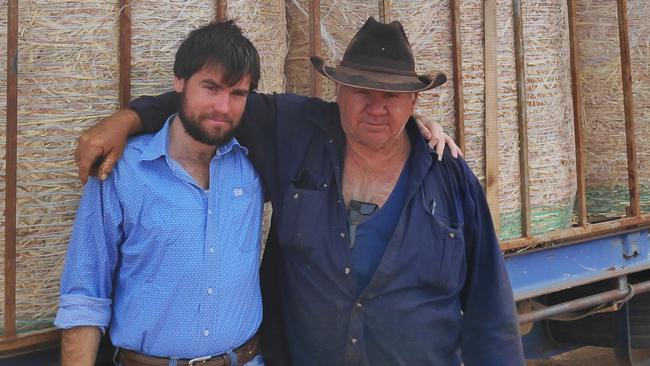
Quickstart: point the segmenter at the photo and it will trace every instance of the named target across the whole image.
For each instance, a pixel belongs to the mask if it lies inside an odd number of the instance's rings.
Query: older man
[[[419,93],[439,86],[447,80],[443,74],[416,75],[411,48],[400,23],[381,24],[370,18],[351,42],[339,67],[326,67],[320,58],[311,58],[317,70],[337,83],[337,104],[292,95],[250,96],[239,140],[251,148],[250,157],[265,182],[274,210],[271,241],[267,245],[262,272],[266,339],[262,346],[268,364],[317,365],[460,365],[523,365],[523,358],[510,285],[482,189],[464,161],[451,159],[438,160],[419,133],[411,116]],[[102,151],[119,150],[127,130],[139,130],[140,118],[146,131],[161,128],[156,121],[175,104],[175,95],[140,100],[131,105],[140,115],[136,119],[131,112],[120,124],[120,131],[107,136],[105,127],[86,134],[78,152],[83,167],[95,159],[92,145],[100,146]]]

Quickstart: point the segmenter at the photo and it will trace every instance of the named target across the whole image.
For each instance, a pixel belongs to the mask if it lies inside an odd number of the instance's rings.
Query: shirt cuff
[[[57,328],[64,329],[80,326],[96,326],[102,328],[102,333],[111,321],[111,299],[96,298],[75,294],[69,295],[61,295],[59,307],[54,323]]]

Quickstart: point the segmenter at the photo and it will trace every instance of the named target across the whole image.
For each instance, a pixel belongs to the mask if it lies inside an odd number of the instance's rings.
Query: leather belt
[[[119,349],[119,359],[123,366],[168,366],[171,359],[150,356],[126,349]],[[179,359],[176,364],[179,366],[232,366],[229,358],[227,354],[221,354],[222,355],[200,357],[192,359]],[[257,334],[241,346],[234,350],[237,357],[237,362],[238,366],[242,366],[253,359],[259,353],[258,340]]]

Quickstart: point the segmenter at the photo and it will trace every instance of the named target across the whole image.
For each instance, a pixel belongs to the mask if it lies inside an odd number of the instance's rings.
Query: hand
[[[421,134],[424,138],[428,140],[428,145],[435,150],[438,157],[438,161],[442,161],[445,146],[449,146],[452,156],[456,158],[464,156],[462,152],[451,137],[444,132],[442,126],[435,122],[430,121],[420,116],[414,116]]]
[[[86,183],[90,175],[98,176],[100,180],[106,179],[111,172],[114,165],[121,156],[126,145],[128,136],[141,130],[139,115],[134,111],[130,109],[122,109],[105,118],[101,119],[98,123],[82,133],[78,140],[78,144],[75,154],[75,161],[79,171],[79,177],[83,185]]]

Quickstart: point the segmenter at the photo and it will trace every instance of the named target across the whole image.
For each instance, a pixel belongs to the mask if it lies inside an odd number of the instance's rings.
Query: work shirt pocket
[[[422,283],[454,294],[461,289],[466,277],[465,244],[462,219],[458,218],[451,205],[442,204],[434,197],[427,197],[423,193],[422,198],[425,221],[421,224],[425,225],[422,231],[425,235],[421,244],[419,262],[419,275]]]
[[[319,241],[322,237],[327,235],[328,219],[329,214],[327,204],[330,186],[320,180],[305,179],[304,174],[310,175],[304,172],[288,185],[283,201],[280,225],[278,232],[278,237],[281,245],[289,249],[295,249],[306,253],[311,251],[319,245]]]

